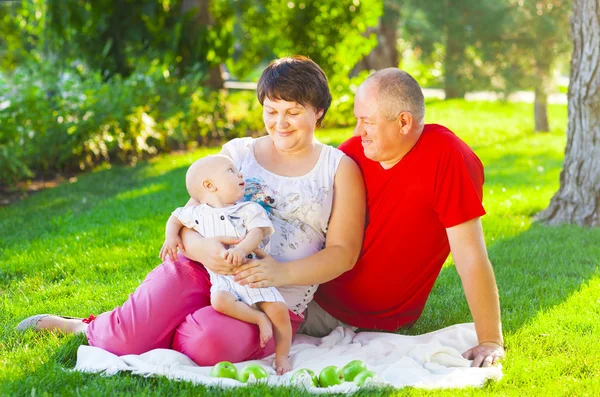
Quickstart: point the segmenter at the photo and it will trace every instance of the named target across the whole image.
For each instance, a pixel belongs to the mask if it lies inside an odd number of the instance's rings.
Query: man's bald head
[[[397,118],[401,112],[406,111],[411,113],[415,121],[421,125],[424,121],[425,112],[424,97],[421,88],[415,79],[409,74],[397,68],[387,68],[378,71],[368,77],[361,85],[364,89],[368,88],[375,87],[377,92],[378,110],[380,114],[389,120],[393,120]]]

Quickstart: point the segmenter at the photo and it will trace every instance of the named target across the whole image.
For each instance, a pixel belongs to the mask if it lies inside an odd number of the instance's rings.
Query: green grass
[[[147,394],[284,395],[306,395],[300,390],[256,388],[231,391],[213,389],[157,378],[147,379],[126,374],[108,378],[67,371],[74,366],[77,346],[85,342],[83,337],[14,331],[15,324],[28,315],[46,312],[77,316],[103,312],[121,304],[158,262],[157,255],[163,239],[164,224],[171,210],[186,201],[184,178],[186,167],[196,158],[219,149],[213,148],[186,154],[163,156],[131,168],[122,167],[104,168],[78,177],[77,181],[44,191],[0,210],[0,395],[78,395]],[[552,228],[533,223],[532,216],[545,207],[557,189],[565,145],[566,109],[563,105],[549,108],[552,130],[548,135],[532,133],[532,105],[451,101],[428,103],[427,120],[447,125],[475,149],[486,167],[485,204],[488,213],[483,220],[490,257],[494,265],[499,286],[508,356],[503,362],[505,378],[479,389],[429,391],[414,389],[362,392],[358,395],[571,395],[600,395],[600,243],[600,230],[568,226]],[[407,334],[420,334],[471,319],[457,274],[450,259],[441,273],[421,318],[412,329],[400,331]],[[336,146],[351,134],[352,129],[319,130],[320,139]]]

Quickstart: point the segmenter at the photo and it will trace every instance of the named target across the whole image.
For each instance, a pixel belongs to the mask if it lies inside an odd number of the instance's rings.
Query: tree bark
[[[379,19],[377,27],[367,29],[366,36],[375,33],[377,37],[377,46],[355,66],[350,75],[355,76],[363,70],[378,70],[390,67],[398,67],[399,63],[399,57],[397,47],[397,32],[400,15],[400,6],[395,0],[385,0],[383,6],[383,14]]]
[[[570,83],[568,98],[568,118],[567,143],[563,170],[560,177],[560,188],[552,199],[548,208],[537,215],[537,219],[552,225],[565,223],[596,227],[600,226],[600,0],[575,0],[573,6],[573,15],[571,21],[571,35],[573,42],[573,54],[571,62]]]
[[[193,56],[195,52],[196,40],[202,38],[200,32],[202,28],[206,28],[215,24],[215,22],[210,12],[210,0],[183,0],[181,4],[181,10],[182,16],[193,10],[194,12],[193,20],[190,25],[187,39],[187,48],[183,50],[182,55],[183,59],[181,65],[182,69],[184,70],[192,65],[194,61]],[[217,90],[223,88],[224,82],[221,74],[220,65],[213,65],[209,64],[207,72],[208,76],[206,83],[209,88]]]

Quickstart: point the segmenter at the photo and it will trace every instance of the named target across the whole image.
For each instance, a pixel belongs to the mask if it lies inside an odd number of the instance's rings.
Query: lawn
[[[68,183],[46,190],[0,210],[0,395],[163,395],[186,394],[232,395],[242,392],[206,388],[188,383],[126,375],[107,377],[69,372],[75,363],[77,347],[85,338],[34,332],[18,333],[13,329],[21,319],[36,313],[57,313],[79,317],[108,310],[122,303],[149,271],[159,263],[157,256],[163,240],[165,222],[172,210],[188,200],[184,185],[185,168],[196,158],[219,150],[213,148],[182,154],[165,155],[132,167],[106,167],[79,176]],[[550,228],[534,223],[533,215],[546,207],[557,189],[566,139],[566,106],[550,106],[552,132],[536,135],[532,131],[532,105],[479,102],[450,101],[428,103],[426,120],[447,125],[475,149],[485,166],[484,204],[488,213],[483,220],[489,255],[494,266],[500,292],[503,322],[508,355],[503,362],[505,378],[479,389],[432,391],[413,389],[361,392],[360,395],[566,395],[600,395],[600,230],[567,226]],[[449,259],[435,286],[422,317],[412,329],[400,331],[407,334],[420,334],[471,319],[456,271]],[[351,134],[351,129],[319,130],[319,139],[336,146]],[[245,390],[248,395],[306,395],[299,390],[257,387]]]

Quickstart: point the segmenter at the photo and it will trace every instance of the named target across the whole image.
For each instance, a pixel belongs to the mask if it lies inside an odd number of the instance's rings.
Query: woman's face
[[[304,106],[295,102],[290,102],[282,100],[272,100],[265,97],[263,105],[263,118],[266,129],[271,138],[278,149],[284,151],[298,151],[303,149],[312,143],[314,138],[314,132],[317,120],[322,116],[323,110],[318,111],[310,105]]]

